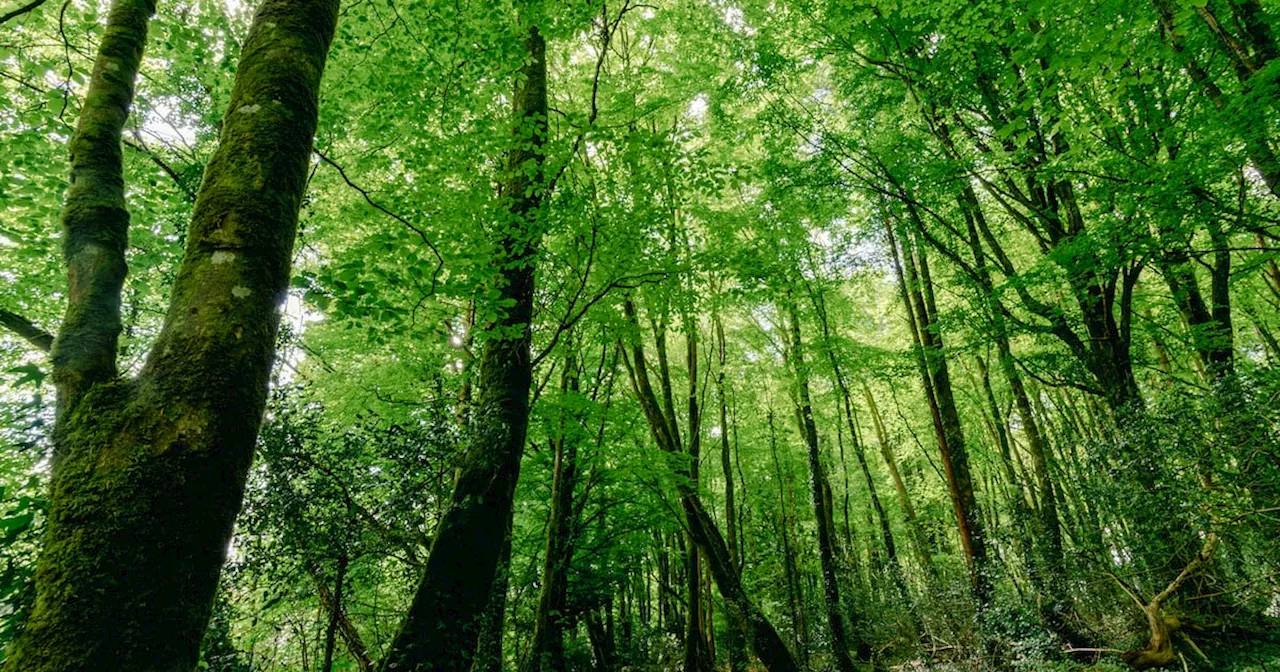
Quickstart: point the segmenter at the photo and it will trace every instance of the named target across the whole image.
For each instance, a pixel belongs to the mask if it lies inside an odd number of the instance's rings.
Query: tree
[[[526,16],[525,56],[513,97],[515,148],[509,152],[501,195],[507,201],[509,217],[501,243],[502,261],[495,270],[506,312],[483,347],[475,377],[479,391],[471,407],[471,435],[466,463],[461,467],[451,500],[433,540],[423,577],[396,641],[380,665],[380,670],[469,670],[480,625],[478,619],[487,602],[507,532],[527,429],[532,368],[530,349],[539,212],[547,181],[542,169],[548,109],[545,40],[531,17]]]
[[[175,280],[165,324],[140,374],[122,379],[116,365],[128,222],[119,144],[153,8],[148,2],[114,2],[71,145],[71,184],[63,214],[64,249],[70,286],[68,309],[51,352],[58,399],[49,522],[35,579],[36,604],[5,665],[12,670],[89,670],[103,666],[144,670],[179,670],[194,667],[243,490],[266,397],[278,321],[278,304],[289,279],[289,266],[317,114],[320,79],[337,18],[337,2],[266,2],[259,10],[242,54],[219,148],[206,170],[188,235],[187,254]]]

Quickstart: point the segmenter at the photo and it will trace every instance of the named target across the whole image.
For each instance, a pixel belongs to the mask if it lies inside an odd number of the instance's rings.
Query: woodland
[[[3,672],[402,672],[1026,670],[1280,670],[1280,0],[4,0],[0,7],[0,646]]]

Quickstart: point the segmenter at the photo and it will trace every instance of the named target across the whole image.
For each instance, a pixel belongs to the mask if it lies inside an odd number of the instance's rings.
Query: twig
[[[125,137],[121,140],[124,145],[145,155],[164,172],[187,197],[193,204],[197,197],[196,193],[184,184],[177,171],[142,141],[140,137],[136,136],[136,140]]]
[[[1228,595],[1273,578],[1280,575],[1280,571],[1276,571],[1268,574],[1231,589],[1187,598],[1187,601],[1193,601]]]
[[[314,153],[323,161],[336,169],[346,184],[359,193],[369,205],[398,221],[418,235],[423,243],[427,245],[437,260],[437,264],[431,275],[431,284],[428,295],[434,294],[439,276],[444,266],[444,259],[439,250],[431,241],[423,230],[402,216],[390,210],[373,200],[368,192],[353,182],[348,176],[343,168],[318,149],[313,149]]]
[[[1197,655],[1207,663],[1211,662],[1207,656],[1184,631],[1178,630],[1176,634],[1195,651]]]
[[[0,17],[0,25],[10,20],[34,10],[44,4],[48,0],[34,0],[24,6],[9,12]]]

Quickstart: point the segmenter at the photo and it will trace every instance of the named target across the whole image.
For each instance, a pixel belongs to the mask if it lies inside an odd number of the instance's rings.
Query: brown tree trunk
[[[328,612],[337,624],[338,633],[342,638],[348,652],[356,662],[361,672],[368,672],[373,669],[373,662],[359,632],[351,622],[346,612],[345,606],[329,587],[324,583],[316,569],[312,568],[311,574],[316,585],[322,608]]]
[[[264,408],[278,322],[277,306],[288,284],[294,238],[317,119],[319,83],[339,12],[336,0],[264,0],[245,41],[219,145],[207,167],[188,232],[186,254],[175,281],[162,331],[140,374],[130,379],[118,378],[116,363],[128,222],[121,165],[121,138],[153,6],[148,0],[117,0],[113,5],[71,144],[71,184],[64,204],[63,241],[69,281],[68,309],[52,355],[58,400],[50,511],[35,578],[36,601],[26,625],[10,648],[5,670],[27,672],[118,670],[181,672],[194,668],[243,490]]]
[[[900,292],[917,346],[917,358],[932,416],[944,472],[947,480],[959,531],[962,550],[970,573],[972,592],[980,608],[985,606],[991,595],[990,579],[987,575],[987,553],[982,520],[974,493],[964,436],[955,402],[941,336],[932,322],[934,309],[926,304],[925,291],[932,295],[929,278],[918,273],[914,247],[909,239],[904,240],[900,254],[893,228],[890,224],[886,229]]]

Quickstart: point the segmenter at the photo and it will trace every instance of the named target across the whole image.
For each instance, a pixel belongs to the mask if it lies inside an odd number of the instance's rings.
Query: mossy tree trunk
[[[141,372],[133,379],[119,379],[116,362],[128,221],[121,168],[120,132],[126,119],[152,4],[146,0],[119,0],[113,5],[71,148],[72,177],[63,216],[64,248],[70,284],[68,311],[52,353],[59,398],[48,527],[35,578],[37,599],[27,625],[11,647],[5,669],[14,672],[113,670],[185,672],[195,666],[264,409],[282,296],[287,287],[296,226],[316,124],[320,80],[339,12],[337,0],[266,0],[256,15],[244,47],[219,145],[206,170],[163,328]]]
[[[381,671],[469,671],[512,514],[512,502],[527,430],[532,369],[530,323],[533,311],[535,257],[539,240],[537,218],[545,186],[542,172],[548,113],[544,38],[535,25],[528,26],[525,40],[526,56],[513,95],[516,146],[509,154],[501,195],[507,199],[509,222],[504,223],[497,271],[500,281],[499,302],[509,306],[484,343],[474,381],[478,389],[470,411],[471,430],[466,457],[427,559],[425,571],[405,620],[380,667]]]

